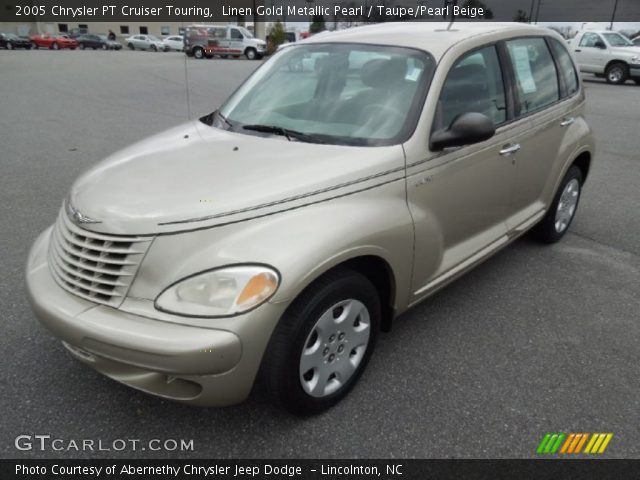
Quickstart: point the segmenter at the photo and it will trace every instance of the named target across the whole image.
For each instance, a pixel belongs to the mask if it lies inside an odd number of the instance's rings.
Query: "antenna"
[[[451,11],[451,17],[450,22],[447,28],[447,31],[449,31],[453,25],[455,21],[455,17],[454,8],[452,8]],[[450,7],[452,6],[457,8],[458,0],[445,0],[445,6]]]

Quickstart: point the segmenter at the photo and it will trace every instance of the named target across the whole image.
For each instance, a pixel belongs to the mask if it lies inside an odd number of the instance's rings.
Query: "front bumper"
[[[166,398],[196,405],[221,406],[239,403],[249,395],[272,329],[284,308],[281,304],[266,304],[244,316],[256,317],[238,323],[243,326],[255,321],[258,326],[256,334],[248,334],[246,329],[238,333],[228,330],[198,327],[127,313],[115,308],[96,304],[73,295],[59,287],[49,272],[47,254],[51,228],[37,239],[29,255],[26,276],[28,296],[33,309],[41,323],[62,341],[64,345],[73,356],[111,378],[134,388]],[[260,325],[268,327],[261,330]]]
[[[635,80],[640,80],[640,65],[632,64],[629,69],[630,77]]]

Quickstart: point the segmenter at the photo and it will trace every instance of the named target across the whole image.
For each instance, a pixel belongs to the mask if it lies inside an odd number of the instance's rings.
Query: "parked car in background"
[[[57,34],[40,34],[30,36],[30,40],[33,48],[38,48],[42,47],[55,50],[68,48],[72,50],[78,48],[78,43],[76,40],[65,35]]]
[[[585,115],[585,91],[563,37],[550,30],[525,24],[459,23],[451,31],[421,22],[358,27],[312,38],[286,48],[261,67],[213,113],[152,136],[98,163],[74,182],[54,222],[35,241],[27,260],[26,281],[29,300],[38,318],[62,343],[72,356],[117,381],[160,397],[196,405],[229,405],[246,399],[257,380],[277,404],[299,415],[317,414],[337,403],[355,385],[372,354],[381,330],[388,330],[395,319],[530,230],[540,242],[557,243],[570,229],[595,152],[594,138]],[[314,58],[314,68],[303,76],[286,68],[294,57]],[[367,378],[371,398],[382,378]],[[580,284],[580,265],[566,277]],[[398,370],[408,383],[420,372]],[[54,363],[39,366],[56,379]],[[549,257],[572,254],[565,246]],[[527,275],[527,258],[523,258],[522,275]]]
[[[102,39],[100,36],[92,34],[85,34],[77,37],[76,36],[76,40],[80,49],[92,48],[93,49],[102,49],[107,50],[108,46],[106,40]]]
[[[608,83],[617,84],[622,84],[631,79],[640,85],[640,46],[636,45],[625,36],[619,33],[611,31],[600,31],[586,30],[580,32],[571,40],[570,45],[573,51],[581,72],[594,74],[599,77],[604,77]]]
[[[114,40],[110,40],[106,34],[99,34],[98,36],[106,43],[107,47],[107,49],[112,50],[119,50],[123,48],[121,43],[118,42]]]
[[[0,48],[4,48],[9,50],[22,48],[23,49],[32,49],[32,44],[30,40],[25,38],[20,37],[12,33],[0,33]]]
[[[163,39],[166,45],[168,45],[170,50],[179,51],[184,51],[184,37],[180,35],[171,35],[173,36],[168,36]]]
[[[248,60],[261,59],[266,53],[266,42],[254,37],[252,33],[244,27],[231,25],[223,26],[199,25],[191,25],[186,28],[185,35],[185,53],[198,59],[210,58],[215,55],[223,57],[232,56],[237,59],[244,54]]]
[[[169,47],[164,41],[152,35],[133,35],[126,38],[125,43],[130,50],[135,50],[168,51]]]

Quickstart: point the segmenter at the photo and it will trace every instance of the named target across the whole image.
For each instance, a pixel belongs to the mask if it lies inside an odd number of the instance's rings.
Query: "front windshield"
[[[239,29],[245,38],[253,38],[253,34],[250,31],[243,27],[235,27]]]
[[[633,42],[632,42],[622,35],[615,33],[603,33],[603,35],[606,40],[610,45],[615,47],[620,46],[634,46]]]
[[[216,126],[252,135],[266,135],[265,126],[294,131],[321,140],[317,142],[349,145],[389,145],[404,142],[413,131],[435,66],[433,58],[425,52],[407,48],[358,44],[327,43],[300,45],[283,49],[253,75],[219,110],[223,121],[217,122]],[[256,132],[256,126],[264,127]]]

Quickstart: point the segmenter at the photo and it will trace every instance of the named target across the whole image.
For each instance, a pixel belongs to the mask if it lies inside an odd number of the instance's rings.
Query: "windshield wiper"
[[[247,125],[243,126],[243,129],[278,135],[286,137],[290,141],[294,139],[310,143],[327,143],[323,139],[316,135],[309,134],[272,125],[261,125],[257,124],[255,125]]]

